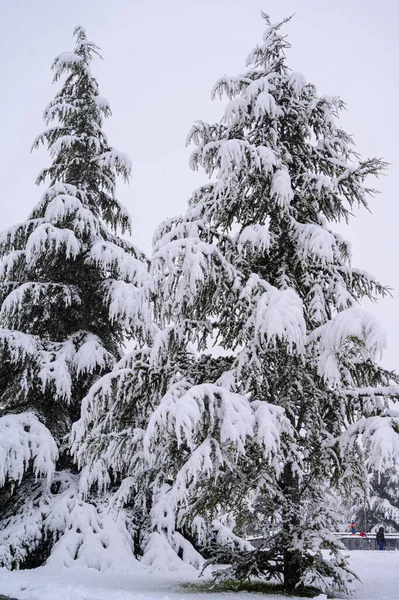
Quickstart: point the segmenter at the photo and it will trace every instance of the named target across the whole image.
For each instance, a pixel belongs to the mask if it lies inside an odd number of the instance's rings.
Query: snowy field
[[[68,568],[59,573],[44,567],[36,570],[17,572],[10,572],[5,569],[0,569],[0,594],[6,594],[18,600],[201,600],[216,600],[220,598],[235,600],[258,600],[262,597],[272,600],[282,600],[283,596],[275,595],[262,596],[258,593],[194,593],[185,589],[183,584],[194,580],[192,576],[172,575],[139,572],[130,574],[102,573],[95,571],[74,571]],[[352,597],[356,600],[395,600],[399,598],[399,552],[354,551],[349,553],[352,567],[362,579],[362,583],[358,583]],[[319,600],[326,600],[326,596],[320,595]]]

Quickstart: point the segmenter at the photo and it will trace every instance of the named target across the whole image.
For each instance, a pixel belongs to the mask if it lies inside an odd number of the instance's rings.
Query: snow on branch
[[[116,365],[113,371],[104,375],[103,377],[92,385],[88,393],[82,401],[81,414],[81,418],[73,425],[72,432],[72,442],[73,440],[72,452],[77,459],[82,454],[80,446],[83,443],[85,431],[91,428],[92,424],[101,421],[102,417],[107,422],[112,423],[114,407],[116,404],[114,397],[114,387],[121,383],[125,384],[125,377],[131,373],[130,369],[121,369]]]
[[[173,515],[176,507],[187,503],[197,483],[205,478],[215,477],[223,465],[230,467],[241,456],[245,456],[246,440],[251,440],[254,434],[255,417],[251,405],[244,396],[240,396],[213,384],[206,384],[190,387],[189,382],[181,381],[172,386],[150,417],[144,439],[144,454],[147,461],[152,462],[157,454],[153,452],[153,448],[158,447],[166,448],[176,440],[178,447],[182,447],[178,470],[174,477],[174,483],[165,500]],[[166,509],[155,505],[153,519],[163,521],[163,515],[167,513]],[[172,522],[167,529],[172,530],[174,526]],[[189,453],[185,450],[187,446],[191,449]]]
[[[26,478],[22,483],[22,487],[17,489],[15,495],[17,506],[8,517],[7,521],[0,531],[0,559],[9,569],[21,567],[28,556],[42,543],[52,539],[54,543],[51,553],[46,562],[50,569],[59,571],[66,568],[94,569],[101,572],[112,571],[130,573],[140,567],[134,553],[128,516],[123,509],[115,510],[109,503],[107,495],[97,502],[86,502],[82,499],[79,489],[79,476],[66,471],[55,472],[51,490],[40,482],[32,482]]]
[[[98,108],[106,115],[109,115],[111,110],[109,101],[105,98],[99,95],[95,97],[95,103]]]
[[[153,272],[161,293],[166,300],[162,308],[163,313],[181,310],[182,304],[191,307],[197,305],[197,294],[208,288],[207,300],[216,305],[224,290],[233,288],[238,275],[232,264],[225,257],[216,244],[205,241],[200,237],[206,237],[207,233],[202,231],[200,223],[183,223],[178,225],[171,235],[166,233],[162,239],[156,243],[152,264]]]
[[[52,393],[59,399],[70,402],[72,392],[72,379],[80,376],[85,373],[102,372],[111,369],[114,365],[114,356],[104,348],[100,338],[88,332],[80,331],[72,335],[64,342],[47,342],[37,337],[19,332],[0,329],[0,345],[8,361],[32,371],[30,377],[36,377],[41,384],[43,392],[47,389],[51,389]],[[25,389],[21,385],[21,393],[26,393]],[[25,381],[25,375],[21,379]]]
[[[267,175],[271,173],[274,166],[278,164],[277,158],[273,150],[265,146],[252,144],[246,140],[234,139],[222,139],[215,142],[208,142],[198,146],[193,152],[190,159],[191,165],[195,168],[199,163],[203,166],[206,172],[211,172],[213,167],[219,167],[217,189],[227,188],[229,180],[235,175],[251,170],[263,175]],[[207,131],[197,131],[196,136],[205,135]]]
[[[37,260],[45,253],[57,252],[63,247],[66,259],[75,258],[79,253],[81,249],[81,245],[72,230],[55,227],[49,223],[43,223],[37,227],[30,235],[27,241],[26,248],[26,257],[27,263],[30,267],[34,265]]]
[[[290,438],[292,434],[292,427],[289,420],[286,416],[283,408],[269,403],[262,400],[257,400],[252,403],[256,425],[256,438],[266,457],[273,465],[277,474],[281,471],[282,464],[279,458],[281,446],[281,435],[284,434]]]
[[[280,208],[290,204],[294,197],[293,191],[291,185],[291,179],[287,169],[278,169],[273,176],[271,188],[271,195],[276,198],[277,204]]]
[[[80,419],[73,425],[71,437],[71,451],[80,467],[92,462],[91,473],[98,473],[99,480],[104,481],[104,476],[101,471],[104,466],[116,473],[134,472],[137,477],[136,463],[140,463],[142,454],[142,442],[144,431],[141,427],[145,424],[151,408],[146,402],[142,386],[147,384],[149,348],[142,348],[128,354],[107,373],[92,385],[82,402]],[[101,447],[100,462],[96,453],[98,447]],[[127,493],[128,477],[123,486]],[[87,490],[93,481],[87,480]],[[129,418],[126,422],[126,408],[129,413]],[[121,452],[122,445],[126,451]]]
[[[70,340],[62,344],[60,348],[54,348],[53,351],[45,351],[41,353],[41,362],[38,377],[42,384],[43,393],[49,387],[54,386],[55,392],[58,399],[66,399],[68,402],[71,398],[72,384],[72,375],[70,367],[74,354],[74,347]]]
[[[260,173],[269,174],[277,163],[277,158],[272,149],[265,146],[257,146],[250,144],[247,140],[225,140],[222,145],[218,153],[218,158],[220,161],[220,173],[219,178],[228,177],[235,169],[250,168],[256,168]]]
[[[218,80],[213,87],[211,93],[211,98],[215,99],[217,95],[220,99],[222,99],[224,94],[230,99],[239,94],[245,86],[250,84],[253,82],[250,78],[243,75],[239,75],[237,76],[224,76],[218,79]]]
[[[77,114],[79,111],[79,106],[77,102],[72,99],[68,102],[64,97],[57,95],[45,108],[43,117],[46,125],[48,126],[51,121],[58,117],[61,122],[65,120],[66,117]],[[32,148],[36,148],[39,144],[39,143],[44,141],[43,133],[36,137],[32,145]]]
[[[86,193],[81,189],[69,184],[56,183],[48,188],[44,193],[40,201],[31,213],[31,217],[33,218],[44,213],[44,219],[34,221],[36,227],[41,224],[45,224],[60,225],[67,222],[70,230],[75,232],[75,235],[87,235],[92,239],[98,239],[103,232],[101,223],[90,208],[90,202]]]
[[[20,483],[24,474],[31,465],[36,477],[45,477],[49,486],[55,471],[55,464],[58,458],[58,451],[57,446],[50,432],[38,419],[34,413],[27,412],[19,414],[10,414],[0,418],[0,486],[4,486],[7,480]]]
[[[245,396],[234,393],[216,384],[204,384],[193,386],[183,380],[173,385],[150,417],[144,439],[144,455],[147,461],[162,460],[162,453],[171,445],[177,444],[179,451],[172,487],[161,493],[153,509],[153,522],[157,522],[160,529],[174,530],[173,519],[168,517],[169,511],[174,516],[178,507],[186,507],[183,511],[182,519],[187,512],[187,508],[196,494],[197,485],[203,485],[207,479],[214,484],[229,471],[235,472],[239,459],[245,460],[248,445],[252,445],[255,439],[263,455],[267,461],[279,463],[281,432],[289,430],[289,424],[280,408],[250,402]],[[152,452],[156,448],[163,448],[161,454]]]
[[[354,294],[348,289],[348,287],[340,274],[335,273],[334,278],[331,284],[330,291],[331,289],[331,296],[335,299],[335,303],[338,310],[341,311],[358,305],[358,301]]]
[[[200,569],[204,561],[200,555],[188,541],[176,531],[167,537],[163,534],[155,531],[149,535],[140,564],[160,572],[188,572],[195,573],[194,569]]]
[[[219,441],[211,437],[206,439],[191,451],[176,474],[174,480],[170,495],[171,507],[175,508],[182,506],[188,508],[190,499],[195,497],[195,486],[200,482],[206,480],[216,480],[222,468],[226,467],[231,469],[235,461],[228,460],[228,455],[223,450]]]
[[[216,85],[214,89],[218,91],[220,96],[224,91],[230,98],[237,94],[237,83],[241,84],[241,94],[230,100],[224,112],[223,121],[227,123],[230,127],[235,125],[240,120],[248,120],[252,117],[251,112],[257,120],[267,116],[271,119],[282,116],[283,112],[277,103],[273,93],[277,91],[273,79],[277,78],[275,73],[260,77],[253,81],[249,78],[237,82],[236,78],[222,78]]]
[[[147,277],[145,281],[141,280],[131,283],[120,280],[112,279],[108,279],[102,283],[102,288],[104,292],[104,299],[109,311],[109,315],[112,322],[118,322],[123,323],[126,328],[140,332],[145,338],[153,332],[152,325],[151,312],[149,302],[149,280]]]
[[[29,335],[16,330],[0,329],[0,345],[7,350],[12,361],[16,363],[19,362],[27,362],[29,357],[30,360],[37,354],[39,345],[39,339],[35,336]]]
[[[351,452],[361,439],[361,445],[365,449],[369,466],[374,470],[380,472],[393,467],[398,466],[399,448],[399,417],[383,416],[362,417],[356,422],[348,426],[346,430],[338,439],[342,454]]]
[[[317,343],[319,352],[318,373],[330,385],[338,383],[340,379],[340,355],[345,349],[346,344],[358,344],[365,360],[375,360],[377,356],[381,355],[386,346],[386,335],[375,316],[357,307],[342,311],[325,324],[314,330],[307,338],[307,344]]]
[[[130,157],[126,154],[116,150],[115,148],[111,150],[103,153],[98,157],[96,159],[101,167],[115,168],[118,173],[121,173],[127,180],[131,172],[132,166]]]
[[[25,244],[27,239],[35,228],[44,222],[44,218],[33,218],[21,223],[16,224],[5,230],[0,233],[0,256],[3,256],[14,250],[20,250],[23,245]]]
[[[269,228],[269,219],[265,225],[256,224],[245,226],[237,237],[237,246],[240,250],[249,247],[254,251],[261,252],[259,253],[267,252],[269,248],[271,238]]]
[[[253,65],[254,70],[258,68],[263,70],[268,67],[275,60],[281,59],[284,55],[284,51],[286,48],[290,48],[290,44],[286,41],[286,36],[278,32],[283,25],[291,19],[291,17],[284,19],[280,22],[274,24],[270,22],[270,17],[266,13],[262,13],[262,17],[265,19],[267,26],[263,35],[263,44],[254,48],[249,54],[246,61],[247,66]]]
[[[107,241],[99,241],[92,246],[86,262],[100,266],[105,270],[111,272],[116,278],[121,279],[128,283],[134,283],[141,287],[150,287],[150,280],[148,270],[144,262],[136,258],[127,252],[122,248],[111,242]]]
[[[248,541],[236,535],[232,532],[230,528],[220,522],[219,520],[215,519],[212,523],[212,531],[216,534],[216,538],[217,542],[223,546],[227,546],[233,549],[237,548],[242,551],[250,551],[255,549],[253,545]]]
[[[64,150],[70,150],[75,143],[80,141],[80,137],[76,135],[60,135],[56,140],[49,144],[48,150],[51,157],[55,158]]]
[[[90,465],[86,463],[82,468],[80,475],[79,486],[79,490],[84,498],[88,497],[91,490],[95,484],[98,491],[103,495],[109,487],[111,482],[110,471],[109,466],[106,461],[102,459],[99,459],[94,461],[90,461]],[[117,498],[114,496],[112,500],[113,505],[117,505]],[[123,503],[119,503],[119,508],[123,507]]]
[[[145,439],[146,452],[149,453],[153,437],[157,437],[162,430],[169,431],[173,430],[179,446],[185,441],[192,450],[197,444],[197,435],[203,436],[217,427],[219,432],[218,436],[221,443],[231,442],[235,448],[238,454],[245,454],[245,444],[248,437],[253,438],[255,420],[251,405],[245,397],[236,394],[214,384],[205,384],[194,386],[186,390],[180,398],[181,384],[179,383],[178,388],[174,387],[166,394],[150,419]]]
[[[85,373],[101,372],[112,367],[114,363],[114,357],[104,347],[100,339],[96,335],[86,332],[77,332],[62,343],[53,343],[48,349],[44,349],[40,354],[39,370],[38,377],[42,384],[43,391],[49,387],[53,387],[58,398],[71,401],[73,375],[79,376]]]
[[[58,79],[65,71],[70,70],[73,66],[82,64],[84,61],[83,57],[79,56],[73,52],[67,51],[62,53],[56,57],[53,63],[52,68],[54,70],[55,76]]]
[[[57,182],[47,188],[42,195],[41,199],[35,210],[41,210],[48,203],[50,204],[52,200],[59,198],[65,202],[69,201],[74,203],[78,202],[82,202],[85,198],[85,193],[74,185],[65,183]],[[77,198],[79,194],[80,198]]]
[[[28,282],[22,284],[8,295],[3,302],[0,311],[0,319],[11,319],[14,324],[18,325],[19,320],[25,309],[25,303],[35,303],[39,304],[43,301],[43,297],[50,294],[57,295],[60,303],[65,307],[69,307],[73,303],[80,304],[80,298],[76,289],[70,286],[59,283],[44,283]],[[11,328],[16,329],[19,327],[10,325]]]
[[[389,386],[372,386],[364,387],[353,389],[347,389],[343,390],[345,394],[350,396],[354,398],[365,397],[385,396],[399,397],[399,385],[391,385]]]
[[[2,258],[0,262],[0,281],[15,281],[15,271],[25,260],[25,250],[17,250],[11,252],[7,255]]]
[[[289,77],[288,82],[289,87],[291,87],[295,94],[298,95],[302,92],[303,89],[307,84],[306,80],[303,74],[299,72],[293,71]]]
[[[303,302],[292,288],[278,289],[256,275],[252,273],[241,293],[241,298],[247,305],[244,313],[246,318],[245,329],[249,338],[254,340],[258,345],[275,346],[278,341],[286,343],[291,353],[295,347],[300,353],[304,348],[306,332],[306,326],[303,311]]]
[[[149,537],[144,552],[142,563],[161,571],[166,570],[178,571],[185,570],[201,569],[205,560],[202,557],[194,548],[190,542],[175,530],[176,521],[172,503],[173,490],[168,484],[164,484],[155,494],[153,504],[151,511],[151,523],[155,530]]]
[[[74,362],[77,374],[80,375],[83,373],[92,373],[96,370],[100,369],[102,371],[113,365],[115,359],[111,353],[104,348],[101,338],[89,332],[80,333],[82,332],[78,332],[72,336],[73,341],[78,340],[80,342],[77,346]]]
[[[46,205],[44,219],[48,222],[54,224],[64,220],[68,217],[74,214],[82,208],[82,202],[75,196],[63,194],[58,194]]]
[[[298,239],[299,249],[305,260],[309,255],[315,258],[323,264],[332,263],[337,254],[338,247],[336,237],[324,227],[314,223],[303,224],[296,221],[293,226]]]

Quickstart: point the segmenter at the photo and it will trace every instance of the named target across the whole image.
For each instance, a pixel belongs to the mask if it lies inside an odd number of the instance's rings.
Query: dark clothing
[[[384,531],[379,530],[377,533],[376,538],[377,542],[380,542],[385,543],[385,540]]]
[[[378,545],[379,550],[383,550],[385,546],[385,540],[384,529],[381,527],[377,533],[376,536],[376,541]]]

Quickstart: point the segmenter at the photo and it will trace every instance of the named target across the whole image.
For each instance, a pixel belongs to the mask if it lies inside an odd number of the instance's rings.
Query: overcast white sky
[[[398,109],[399,3],[395,0],[7,0],[0,0],[0,100],[1,130],[0,153],[0,230],[25,218],[42,193],[34,184],[38,171],[50,161],[45,152],[29,153],[32,141],[44,127],[41,118],[44,109],[59,87],[51,83],[50,65],[56,55],[73,47],[72,32],[77,23],[86,27],[89,38],[101,47],[104,59],[93,64],[93,71],[99,81],[101,94],[110,101],[114,116],[105,124],[111,145],[129,154],[133,161],[133,177],[130,187],[119,185],[119,196],[132,214],[134,226],[133,239],[144,250],[150,253],[152,232],[162,219],[183,212],[191,191],[205,181],[203,174],[193,174],[188,167],[189,150],[184,147],[186,135],[195,119],[214,120],[220,117],[223,104],[210,101],[210,89],[221,75],[243,72],[247,54],[261,39],[263,28],[260,10],[269,12],[274,22],[295,12],[295,18],[285,27],[292,45],[288,64],[316,85],[320,94],[340,95],[348,105],[341,122],[354,137],[359,152],[364,156],[381,156],[391,164],[386,176],[372,184],[382,192],[370,205],[372,215],[362,210],[344,232],[352,244],[354,265],[368,271],[393,288],[394,297],[371,306],[388,332],[388,349],[383,360],[386,367],[399,369],[399,124]]]

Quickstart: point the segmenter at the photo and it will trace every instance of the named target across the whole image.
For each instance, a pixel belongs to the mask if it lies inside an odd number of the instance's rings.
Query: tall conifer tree
[[[34,141],[34,147],[45,144],[53,162],[39,174],[37,184],[48,180],[49,186],[27,220],[3,232],[0,237],[0,323],[0,400],[1,458],[0,561],[8,567],[30,566],[42,563],[65,530],[69,531],[69,541],[56,556],[64,565],[80,558],[83,564],[90,564],[90,557],[84,553],[85,535],[90,536],[101,517],[99,510],[81,500],[76,472],[70,456],[69,437],[72,425],[80,416],[82,399],[101,374],[110,370],[122,355],[125,336],[132,336],[140,343],[151,336],[148,303],[149,286],[147,258],[133,245],[119,236],[130,229],[130,217],[115,196],[116,175],[128,180],[131,168],[129,158],[111,147],[102,129],[103,119],[111,114],[108,102],[100,96],[96,79],[91,74],[91,60],[99,54],[97,47],[87,39],[84,28],[77,27],[74,32],[76,48],[57,57],[52,66],[56,82],[65,76],[61,89],[44,111],[44,120],[49,127]],[[92,562],[101,562],[91,536]],[[118,528],[109,517],[111,527]]]
[[[351,266],[349,243],[331,229],[329,224],[349,218],[354,207],[365,206],[373,190],[366,187],[366,177],[379,174],[385,165],[377,158],[362,160],[354,150],[352,139],[336,123],[343,104],[339,98],[318,96],[315,87],[287,66],[285,53],[289,45],[281,30],[284,23],[272,24],[265,14],[266,27],[263,43],[249,54],[247,72],[235,77],[223,77],[214,87],[214,96],[227,96],[229,100],[220,124],[195,123],[188,139],[195,144],[190,166],[203,169],[212,180],[192,194],[186,215],[162,223],[155,236],[153,263],[156,317],[162,328],[143,363],[131,356],[127,370],[116,368],[112,376],[114,388],[105,379],[85,398],[76,451],[81,461],[93,465],[105,454],[108,468],[124,477],[119,498],[135,502],[146,480],[149,498],[144,560],[153,564],[164,563],[168,545],[194,565],[199,559],[186,544],[187,539],[218,561],[232,565],[219,576],[246,578],[255,575],[281,578],[286,592],[310,585],[325,591],[347,587],[352,576],[333,533],[340,517],[329,496],[329,489],[364,495],[368,468],[383,469],[394,463],[398,454],[398,418],[388,410],[388,398],[398,398],[397,377],[375,363],[385,344],[385,336],[375,318],[360,308],[361,299],[381,296],[387,292],[370,274]],[[137,410],[144,398],[123,384],[142,364],[157,393],[153,394],[154,412]],[[250,521],[266,531],[265,549],[257,552],[241,537]],[[216,343],[228,356],[216,359],[206,353],[210,343]],[[132,452],[120,453],[116,439]],[[321,550],[331,551],[327,559]]]
[[[173,484],[166,495],[178,527],[194,529],[201,521],[202,539],[216,539],[224,561],[233,565],[224,575],[244,578],[253,574],[280,575],[287,592],[309,584],[325,591],[346,587],[351,576],[332,532],[337,528],[339,517],[327,491],[333,486],[346,493],[364,495],[366,468],[383,469],[396,460],[398,419],[388,411],[388,398],[398,398],[397,377],[378,366],[375,361],[385,346],[385,337],[375,318],[360,308],[360,300],[386,294],[386,290],[370,275],[351,266],[349,243],[330,229],[330,223],[349,218],[354,207],[367,205],[367,198],[374,193],[364,182],[369,175],[378,175],[386,165],[377,158],[362,160],[354,149],[351,137],[336,124],[343,103],[339,98],[318,96],[314,86],[286,65],[286,51],[289,45],[281,30],[283,23],[272,24],[265,14],[267,26],[262,45],[255,48],[248,57],[248,71],[236,77],[223,77],[215,86],[213,94],[230,99],[220,124],[195,123],[189,138],[196,146],[191,159],[192,168],[202,167],[213,181],[194,192],[186,216],[164,223],[156,237],[153,264],[157,292],[159,321],[173,329],[169,354],[178,344],[194,342],[202,352],[211,338],[235,356],[231,366],[212,386],[185,384],[166,393],[151,420],[147,435],[149,448],[168,447]],[[260,522],[267,531],[266,552],[249,551],[214,520],[224,512],[239,533],[242,516]],[[251,421],[232,401],[234,394],[249,401],[255,415]],[[321,548],[330,549],[330,558],[324,559]],[[240,455],[231,460],[232,445]],[[213,450],[204,454],[204,443]]]

